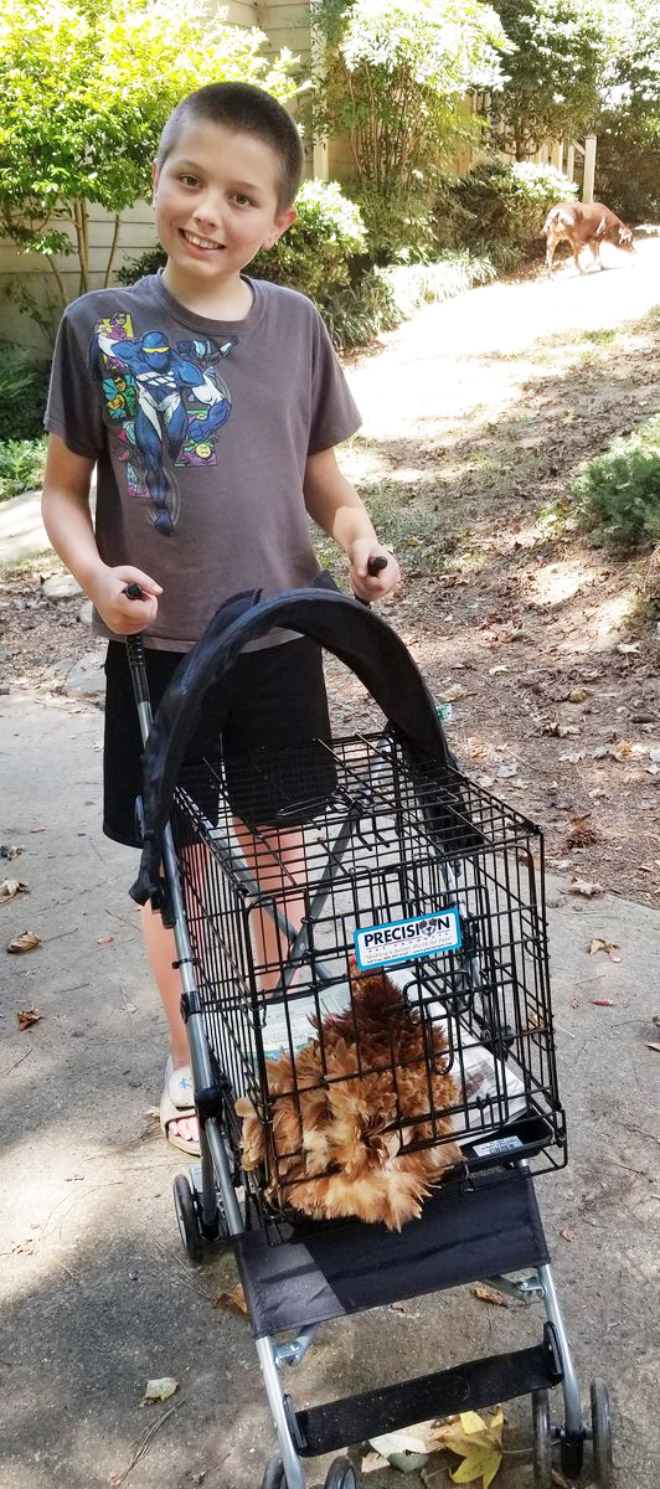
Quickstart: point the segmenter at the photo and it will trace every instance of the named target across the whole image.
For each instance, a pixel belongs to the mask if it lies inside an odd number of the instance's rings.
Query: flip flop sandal
[[[192,1103],[193,1091],[192,1075],[190,1066],[184,1066],[174,1070],[171,1057],[168,1057],[165,1072],[165,1084],[161,1098],[159,1112],[161,1129],[166,1140],[174,1147],[192,1156],[200,1156],[200,1146],[199,1139],[185,1138],[169,1130],[171,1124],[183,1118],[195,1117],[195,1107]]]

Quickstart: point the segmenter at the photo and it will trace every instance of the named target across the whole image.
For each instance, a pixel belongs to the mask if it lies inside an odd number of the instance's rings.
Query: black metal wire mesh
[[[287,779],[287,807],[272,827],[246,826],[232,814],[220,764],[182,775],[173,803],[172,826],[209,1039],[235,1098],[248,1097],[262,1127],[264,1159],[253,1184],[274,1206],[295,1203],[295,1185],[320,1172],[309,1151],[310,1094],[352,1082],[368,1102],[388,1093],[380,1129],[395,1135],[398,1153],[445,1147],[455,1173],[527,1156],[535,1169],[562,1166],[566,1153],[564,1118],[558,1096],[548,972],[541,835],[529,821],[458,773],[441,771],[410,757],[391,735],[353,737],[294,752],[277,762]],[[399,992],[380,999],[381,1034],[375,1044],[364,1037],[364,977],[354,964],[355,932],[390,926],[382,947],[386,970]],[[460,925],[460,947],[413,956],[397,946],[393,926],[443,918]],[[273,760],[247,761],[240,799],[259,801]],[[301,1078],[301,1051],[312,1044],[317,1079]],[[348,1053],[343,1068],[335,1058],[338,1026]],[[286,1101],[291,1121],[277,1126]],[[327,756],[319,776],[319,749]]]

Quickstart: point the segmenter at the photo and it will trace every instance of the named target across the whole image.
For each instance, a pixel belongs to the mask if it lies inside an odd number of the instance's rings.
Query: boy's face
[[[262,247],[270,248],[296,217],[295,208],[278,209],[278,158],[270,145],[254,136],[203,120],[191,120],[186,124],[160,171],[154,162],[155,216],[158,237],[181,281],[198,287],[206,283],[210,290],[236,277]]]

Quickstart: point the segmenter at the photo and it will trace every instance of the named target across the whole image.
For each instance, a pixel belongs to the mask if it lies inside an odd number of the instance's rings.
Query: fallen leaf
[[[11,1248],[12,1254],[20,1254],[33,1255],[36,1248],[36,1237],[29,1235],[21,1241],[14,1243]]]
[[[160,1108],[155,1106],[151,1106],[146,1109],[144,1115],[151,1120],[160,1120]]]
[[[366,1454],[361,1463],[361,1473],[366,1474],[388,1468],[388,1460],[375,1451]]]
[[[604,893],[603,887],[596,882],[576,880],[569,886],[568,892],[572,894],[590,898]]]
[[[614,1007],[615,1005],[613,1000],[609,999],[593,999],[591,1003],[595,1006],[604,1007]]]
[[[20,1030],[23,1031],[40,1021],[43,1016],[38,1010],[31,1008],[17,1011],[17,1016]]]
[[[481,1479],[482,1489],[488,1489],[499,1469],[502,1459],[502,1453],[495,1449],[482,1449],[476,1448],[465,1457],[463,1462],[450,1476],[453,1482],[457,1484],[469,1484]]]
[[[14,860],[24,851],[24,847],[14,844],[0,844],[0,857],[9,860]]]
[[[509,1302],[507,1298],[499,1292],[483,1284],[478,1284],[471,1289],[474,1296],[479,1300],[495,1306],[509,1308]]]
[[[25,931],[10,941],[6,948],[9,953],[18,954],[28,952],[40,945],[40,937],[33,932]]]
[[[545,725],[542,732],[561,739],[573,736],[578,736],[580,733],[580,727],[575,724],[563,724],[555,720]]]
[[[640,646],[640,642],[628,643],[620,642],[617,647],[618,652],[624,655],[633,654],[639,652]]]
[[[574,1234],[569,1228],[561,1229],[559,1233],[561,1238],[568,1242],[572,1242],[574,1238]]]
[[[601,951],[605,951],[612,962],[620,962],[621,958],[618,951],[618,945],[606,939],[594,937],[591,941],[588,949],[590,954],[593,955]]]
[[[587,813],[574,819],[567,834],[566,843],[569,848],[590,846],[599,841],[600,833],[590,820],[591,814]]]
[[[15,897],[18,893],[25,893],[29,892],[29,886],[27,882],[16,879],[6,879],[0,882],[0,905],[6,903]]]
[[[114,935],[106,935],[98,938],[97,943],[98,945],[103,946],[111,944],[114,942]]]
[[[441,702],[453,702],[461,700],[467,696],[467,691],[461,684],[455,684],[439,693],[438,697]]]
[[[220,1292],[212,1301],[212,1307],[216,1308],[225,1307],[246,1316],[248,1310],[242,1286],[240,1283],[230,1292]]]
[[[497,779],[511,779],[518,774],[519,766],[515,761],[510,763],[504,763],[499,766],[497,772]]]
[[[509,666],[502,664],[494,666],[488,669],[490,676],[494,676],[503,673],[507,673],[509,670]]]
[[[142,1407],[146,1404],[157,1402],[162,1402],[167,1400],[178,1390],[178,1383],[174,1378],[168,1377],[149,1380],[147,1383],[144,1396],[140,1404]]]
[[[571,752],[565,752],[559,755],[559,760],[562,762],[577,764],[584,758],[584,751],[575,751]]]
[[[646,1044],[647,1048],[660,1053],[660,1042],[647,1041]]]

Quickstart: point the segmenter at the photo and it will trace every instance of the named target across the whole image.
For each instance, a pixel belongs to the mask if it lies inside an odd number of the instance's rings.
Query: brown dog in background
[[[554,254],[559,243],[566,240],[570,245],[575,263],[580,273],[584,273],[579,262],[579,254],[582,247],[588,244],[596,263],[600,265],[599,254],[601,243],[608,242],[628,252],[634,252],[633,232],[611,210],[601,203],[589,203],[563,202],[552,208],[548,214],[542,231],[546,238],[546,264],[548,277],[552,277]]]

